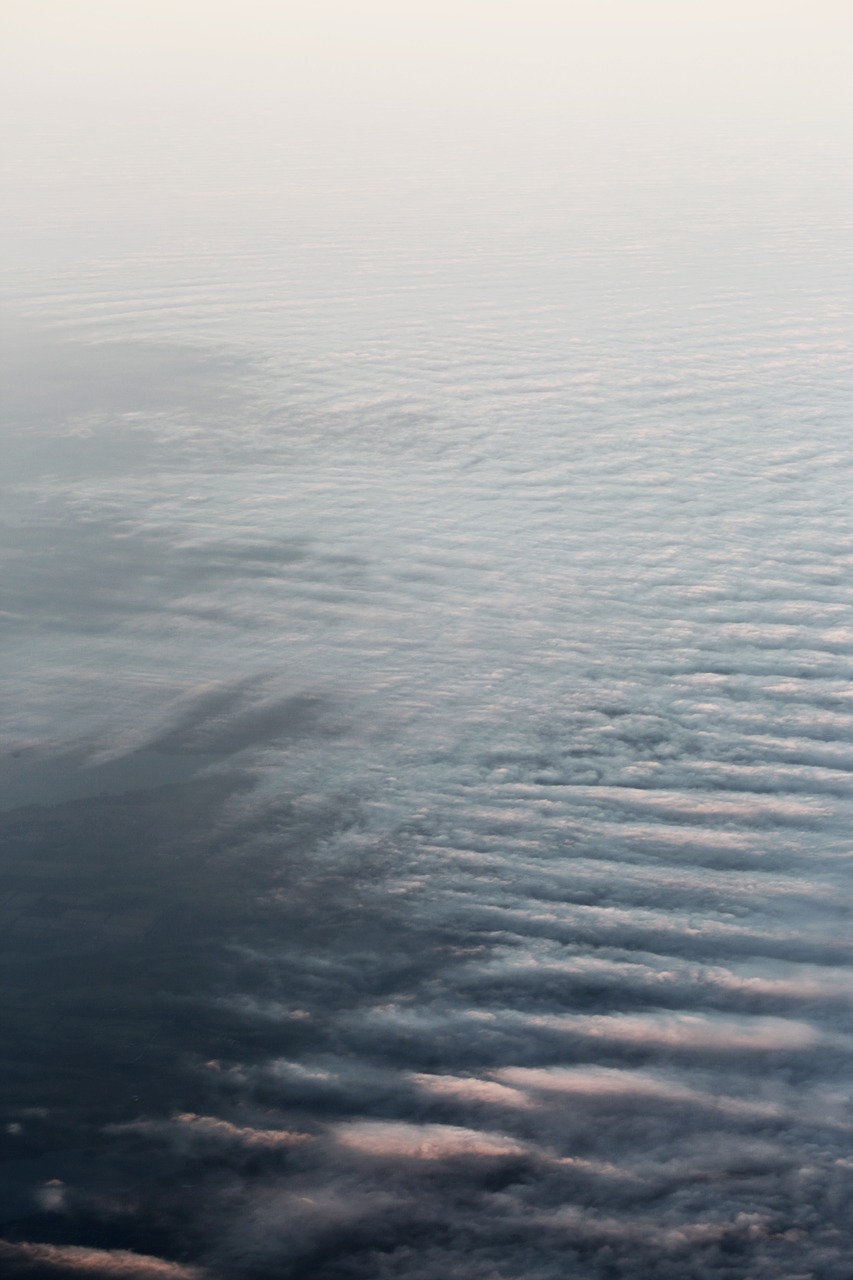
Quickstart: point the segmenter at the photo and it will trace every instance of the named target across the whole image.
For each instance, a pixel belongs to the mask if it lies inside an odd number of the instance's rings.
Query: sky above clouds
[[[308,6],[253,0],[239,6],[220,0],[208,4],[179,0],[175,4],[83,1],[72,8],[55,0],[35,0],[30,4],[11,4],[5,13],[7,70],[15,93],[29,85],[39,94],[152,99],[198,93],[228,97],[233,110],[258,93],[290,101],[304,94],[313,106],[369,103],[373,97],[401,107],[434,110],[447,103],[472,109],[481,96],[492,110],[564,109],[584,104],[625,123],[632,112],[671,110],[687,116],[709,107],[709,94],[726,119],[745,108],[761,112],[761,103],[784,114],[809,109],[809,99],[838,107],[845,100],[844,45],[851,23],[848,7],[839,0],[819,0],[811,5],[753,0],[709,6],[697,0],[575,0],[569,3],[466,0],[454,5],[327,0]]]

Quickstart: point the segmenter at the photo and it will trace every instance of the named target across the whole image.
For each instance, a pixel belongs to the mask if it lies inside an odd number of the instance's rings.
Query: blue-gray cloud
[[[602,198],[568,175],[515,225],[490,186],[456,188],[452,229],[423,225],[419,197],[402,220],[371,221],[375,176],[320,201],[336,232],[287,203],[287,219],[246,239],[220,278],[205,260],[191,293],[147,276],[157,255],[80,274],[71,299],[21,285],[28,320],[9,352],[11,462],[4,480],[0,948],[4,952],[0,1261],[12,1276],[186,1280],[760,1280],[850,1277],[853,992],[849,834],[853,753],[848,319],[803,211],[774,209],[803,258],[798,268],[764,240],[743,246],[736,198],[724,220],[690,230],[721,279],[711,287],[677,217]],[[753,189],[726,161],[736,191]]]

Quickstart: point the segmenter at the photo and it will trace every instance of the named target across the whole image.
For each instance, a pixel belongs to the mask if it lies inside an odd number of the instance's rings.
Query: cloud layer
[[[497,154],[454,133],[393,160],[329,137],[325,150],[246,137],[219,179],[165,136],[144,188],[159,212],[108,216],[137,246],[96,245],[97,217],[55,281],[46,265],[14,279],[15,339],[7,351],[11,432],[0,535],[3,721],[0,725],[0,942],[5,968],[0,1066],[0,1271],[51,1280],[850,1280],[853,1171],[851,866],[853,671],[849,307],[840,279],[846,232],[840,150],[827,139],[798,153],[738,134],[685,153],[663,133],[634,146],[559,135],[544,125]]]

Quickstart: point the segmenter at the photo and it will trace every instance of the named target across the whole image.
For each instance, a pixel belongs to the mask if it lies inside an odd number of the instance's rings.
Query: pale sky
[[[572,84],[591,90],[629,86],[653,94],[662,82],[691,97],[740,80],[780,98],[798,99],[844,91],[853,33],[853,5],[843,0],[597,0],[339,0],[311,0],[311,4],[251,0],[5,0],[3,23],[4,77],[14,85],[72,93],[178,91],[188,88],[251,94],[257,89],[368,97],[376,92],[427,98],[478,92],[489,96],[572,92]]]

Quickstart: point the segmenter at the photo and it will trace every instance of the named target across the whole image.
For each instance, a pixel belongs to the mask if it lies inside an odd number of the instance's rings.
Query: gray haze
[[[580,3],[444,7],[323,4],[310,18],[288,5],[34,4],[9,10],[2,382],[0,898],[4,1042],[0,1065],[0,1271],[48,1280],[850,1280],[853,1175],[853,934],[850,927],[853,730],[851,163],[848,16],[841,6]]]

